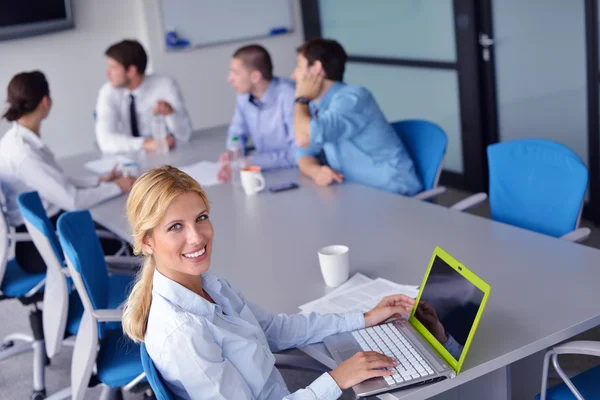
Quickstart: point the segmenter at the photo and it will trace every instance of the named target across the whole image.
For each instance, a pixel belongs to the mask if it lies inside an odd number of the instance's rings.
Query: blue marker
[[[176,48],[180,48],[188,46],[190,43],[186,40],[179,37],[175,30],[171,28],[167,31],[166,36],[166,43],[167,47]]]
[[[277,35],[284,34],[289,32],[288,28],[284,27],[278,27],[270,30],[269,35]]]

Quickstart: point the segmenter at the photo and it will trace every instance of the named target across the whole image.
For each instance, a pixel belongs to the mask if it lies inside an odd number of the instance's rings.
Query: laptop
[[[333,335],[324,339],[324,343],[336,362],[340,363],[360,351],[376,351],[395,358],[399,361],[395,375],[371,379],[352,387],[358,396],[368,396],[392,390],[419,385],[455,377],[460,371],[475,333],[490,293],[490,286],[441,248],[437,246],[434,251],[413,308],[408,320],[400,319],[357,331]]]

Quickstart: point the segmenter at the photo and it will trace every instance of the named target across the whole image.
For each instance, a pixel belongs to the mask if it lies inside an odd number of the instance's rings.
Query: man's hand
[[[222,164],[217,174],[217,178],[218,180],[223,182],[227,182],[231,181],[232,174],[232,170],[230,164],[226,163],[228,164]]]
[[[122,192],[124,193],[128,193],[133,185],[136,179],[135,177],[122,177],[115,179],[113,182],[118,185]]]
[[[316,184],[322,186],[327,186],[334,182],[342,183],[344,178],[342,174],[332,169],[328,166],[325,165],[320,167],[319,171],[317,173],[313,178]]]
[[[220,155],[218,160],[221,165],[226,164],[228,164],[231,160],[231,154],[229,151],[225,151]]]
[[[320,75],[308,74],[299,79],[296,83],[295,97],[305,97],[311,100],[315,99],[320,93],[323,85],[324,77]]]
[[[155,105],[153,109],[153,113],[156,114],[164,115],[164,116],[172,114],[174,110],[170,104],[165,101],[159,100]]]
[[[155,139],[149,138],[147,138],[143,143],[143,149],[147,151],[155,151],[156,149],[156,143]],[[170,149],[174,147],[176,142],[174,137],[170,135],[168,136],[167,137],[167,141],[169,148]]]
[[[98,181],[99,183],[102,182],[111,182],[123,176],[122,172],[118,170],[118,164],[115,164],[115,165],[111,171],[105,175],[100,177]]]

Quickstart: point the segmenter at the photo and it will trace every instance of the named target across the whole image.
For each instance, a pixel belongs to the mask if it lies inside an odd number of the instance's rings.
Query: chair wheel
[[[14,342],[13,341],[9,341],[1,345],[0,347],[0,351],[2,351],[10,348],[14,346]]]
[[[46,394],[45,390],[41,391],[34,391],[31,396],[31,400],[42,400],[46,398]]]

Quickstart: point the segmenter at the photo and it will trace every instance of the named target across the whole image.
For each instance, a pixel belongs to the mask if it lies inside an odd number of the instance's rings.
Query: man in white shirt
[[[107,76],[109,81],[100,89],[96,110],[96,136],[98,145],[103,153],[131,152],[143,149],[149,151],[155,150],[156,145],[152,135],[152,123],[153,115],[158,114],[163,115],[169,135],[167,139],[170,148],[177,142],[187,142],[192,132],[191,122],[186,111],[181,93],[175,81],[170,77],[155,75],[145,75],[147,56],[145,51],[139,42],[132,40],[124,40],[109,47],[105,53],[107,57]]]

